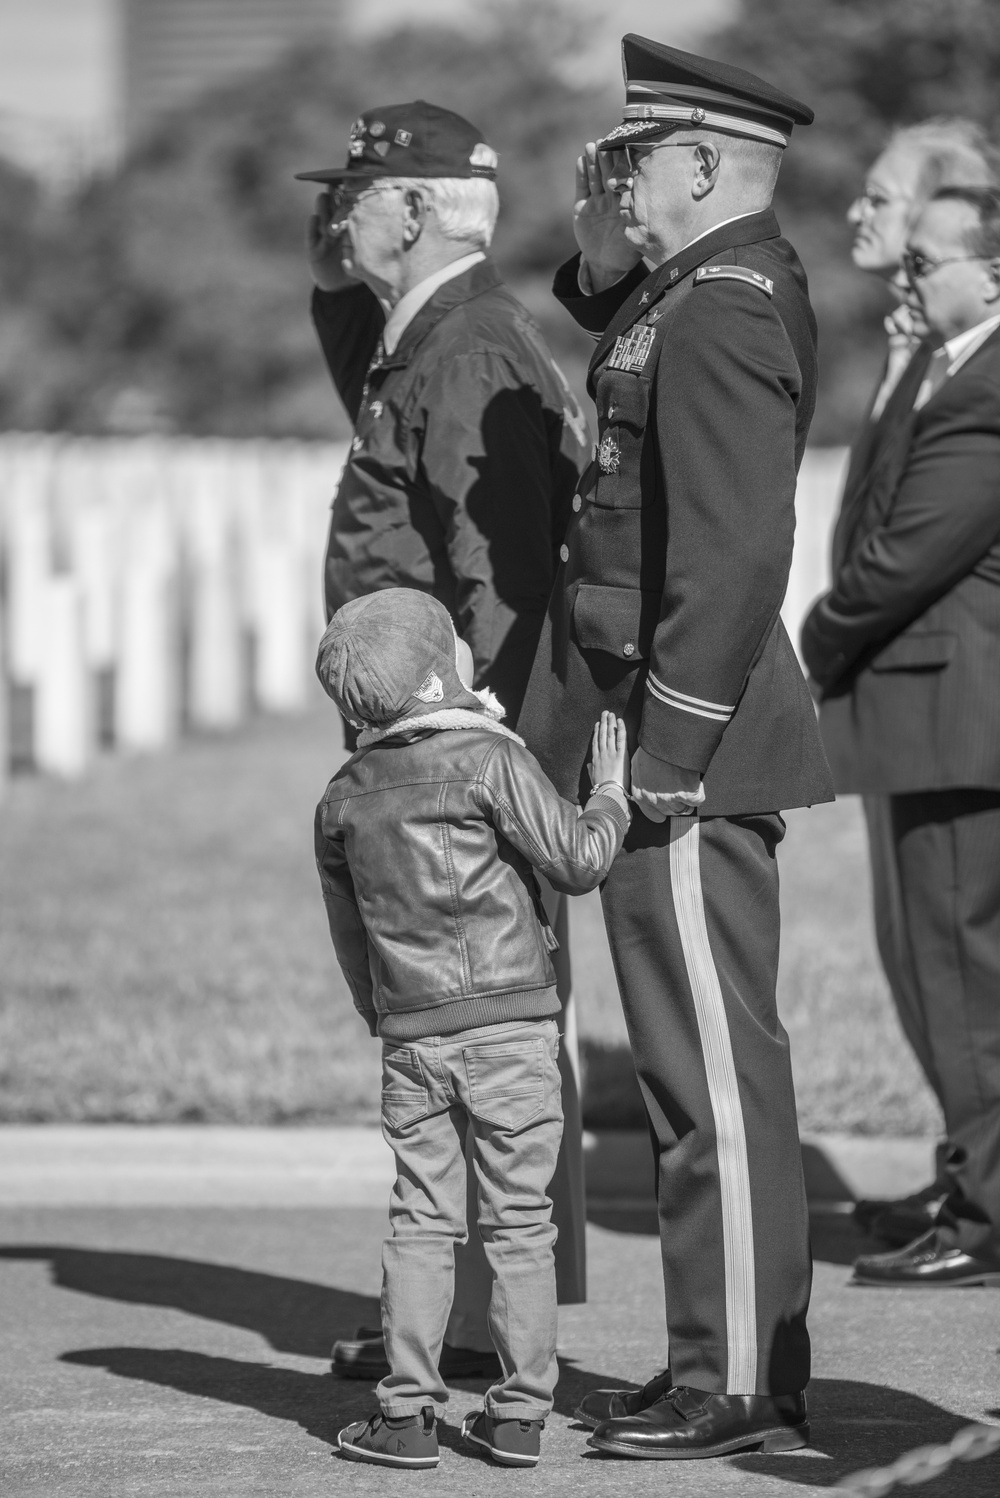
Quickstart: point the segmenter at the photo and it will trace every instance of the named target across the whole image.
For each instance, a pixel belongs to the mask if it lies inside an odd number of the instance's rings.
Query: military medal
[[[650,355],[655,337],[655,328],[639,323],[627,333],[617,337],[607,364],[607,368],[636,373],[643,369]]]
[[[620,467],[620,451],[616,437],[611,431],[606,431],[599,445],[597,455],[598,466],[603,474],[618,474]]]

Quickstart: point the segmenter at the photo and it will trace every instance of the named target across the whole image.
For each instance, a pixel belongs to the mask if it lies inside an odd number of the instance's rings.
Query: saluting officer
[[[803,1445],[809,1432],[803,1391],[811,1373],[806,1316],[811,1276],[806,1207],[788,1043],[775,1004],[779,925],[776,849],[784,831],[779,809],[830,800],[833,792],[809,694],[779,615],[791,561],[796,475],[813,409],[816,378],[815,326],[802,267],[768,206],[792,125],[811,122],[811,110],[749,73],[630,35],[623,42],[627,98],[624,122],[581,158],[575,230],[582,253],[558,271],[555,294],[598,341],[589,374],[600,429],[595,458],[582,480],[518,728],[564,795],[577,792],[593,714],[606,707],[626,718],[632,752],[632,793],[641,811],[603,889],[604,914],[656,1156],[670,1368],[635,1394],[599,1390],[580,1407],[597,1449],[636,1458],[708,1456],[752,1446],[778,1451]]]

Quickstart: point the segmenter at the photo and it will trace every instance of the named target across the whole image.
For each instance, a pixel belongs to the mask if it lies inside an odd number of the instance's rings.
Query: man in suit
[[[632,757],[632,794],[641,812],[602,890],[605,919],[654,1148],[671,1368],[635,1394],[598,1390],[580,1405],[597,1450],[640,1459],[707,1457],[744,1448],[793,1449],[807,1439],[809,1257],[806,1208],[788,1044],[774,1005],[779,926],[776,847],[784,832],[779,810],[832,798],[809,692],[778,616],[791,560],[796,474],[816,396],[815,327],[802,268],[768,206],[792,126],[812,120],[810,109],[751,74],[630,35],[623,42],[627,95],[624,121],[580,160],[576,228],[581,253],[556,275],[556,295],[598,340],[588,379],[599,419],[599,445],[581,483],[518,728],[564,795],[578,795],[592,713],[607,707],[626,720]]]
[[[520,708],[588,435],[584,416],[531,317],[505,286],[487,254],[498,212],[497,156],[472,123],[442,107],[418,100],[367,109],[353,125],[345,164],[299,174],[323,185],[308,231],[307,248],[315,286],[311,308],[323,354],[355,431],[333,509],[324,574],[327,617],[348,600],[381,588],[405,586],[429,591],[447,606],[473,655],[476,686],[490,686],[513,719]],[[565,898],[546,888],[544,898],[560,947],[556,959],[564,1041],[559,1053],[566,1127],[551,1191],[559,1234],[555,1261],[560,1302],[586,1299],[584,1178]],[[475,1231],[457,1256],[455,1299],[440,1364],[443,1377],[495,1376],[498,1368],[486,1318],[493,1279]],[[389,1372],[381,1332],[372,1326],[333,1347],[334,1371],[375,1382]],[[344,725],[348,747],[354,748],[354,730]]]
[[[908,420],[913,397],[889,404],[891,396],[927,330],[918,309],[912,305],[901,261],[911,223],[932,195],[944,186],[984,186],[994,180],[990,147],[981,127],[961,118],[933,118],[895,132],[866,175],[864,189],[849,207],[848,219],[856,228],[851,257],[857,267],[887,282],[898,304],[885,320],[888,348],[883,374],[853,448],[833,545],[833,571],[839,570],[854,522],[856,502],[882,447],[891,440],[898,420]],[[872,877],[874,922],[879,953],[903,1031],[933,1088],[937,1085],[923,1030],[919,995],[910,980],[901,919],[889,804],[885,796],[870,794],[861,798],[867,826]],[[924,1189],[899,1201],[862,1201],[856,1204],[854,1218],[869,1232],[895,1245],[903,1245],[931,1226],[949,1186],[941,1170]]]
[[[832,588],[812,609],[803,629],[803,656],[820,689],[823,736],[839,790],[888,797],[904,961],[919,1008],[918,1021],[930,1072],[943,1107],[950,1148],[947,1169],[952,1189],[929,1230],[899,1251],[858,1259],[854,1274],[861,1283],[943,1286],[1000,1281],[1000,691],[996,687],[1000,646],[1000,193],[993,188],[943,188],[917,218],[903,259],[915,306],[941,346],[916,355],[891,398],[899,415],[854,500]]]

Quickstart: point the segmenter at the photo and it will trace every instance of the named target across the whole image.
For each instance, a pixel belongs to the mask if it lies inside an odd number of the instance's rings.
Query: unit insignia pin
[[[648,304],[649,300],[649,291],[644,291],[640,298],[640,305]]]
[[[619,472],[620,466],[620,452],[617,440],[612,432],[606,432],[602,438],[598,449],[597,458],[599,467],[602,473],[609,474],[615,474]]]
[[[369,132],[371,136],[377,138],[384,135],[386,128],[385,124],[379,120],[374,120],[369,125]]]

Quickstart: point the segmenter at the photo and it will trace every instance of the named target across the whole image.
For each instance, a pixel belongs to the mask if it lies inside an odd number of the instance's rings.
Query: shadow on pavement
[[[792,1484],[833,1487],[855,1471],[888,1465],[915,1447],[947,1443],[968,1421],[914,1394],[860,1381],[819,1378],[813,1380],[808,1389],[813,1442],[806,1452],[782,1456],[743,1455],[730,1458],[731,1465],[745,1472],[781,1478]],[[929,1495],[960,1495],[964,1498],[995,1498],[1000,1488],[1000,1458],[994,1456],[979,1463],[960,1466],[921,1489]]]
[[[353,1335],[356,1326],[379,1321],[378,1299],[316,1283],[172,1256],[42,1245],[0,1246],[0,1260],[49,1260],[55,1285],[85,1294],[130,1303],[173,1308],[201,1318],[249,1330],[262,1336],[276,1351],[310,1357],[327,1357],[335,1338]]]

